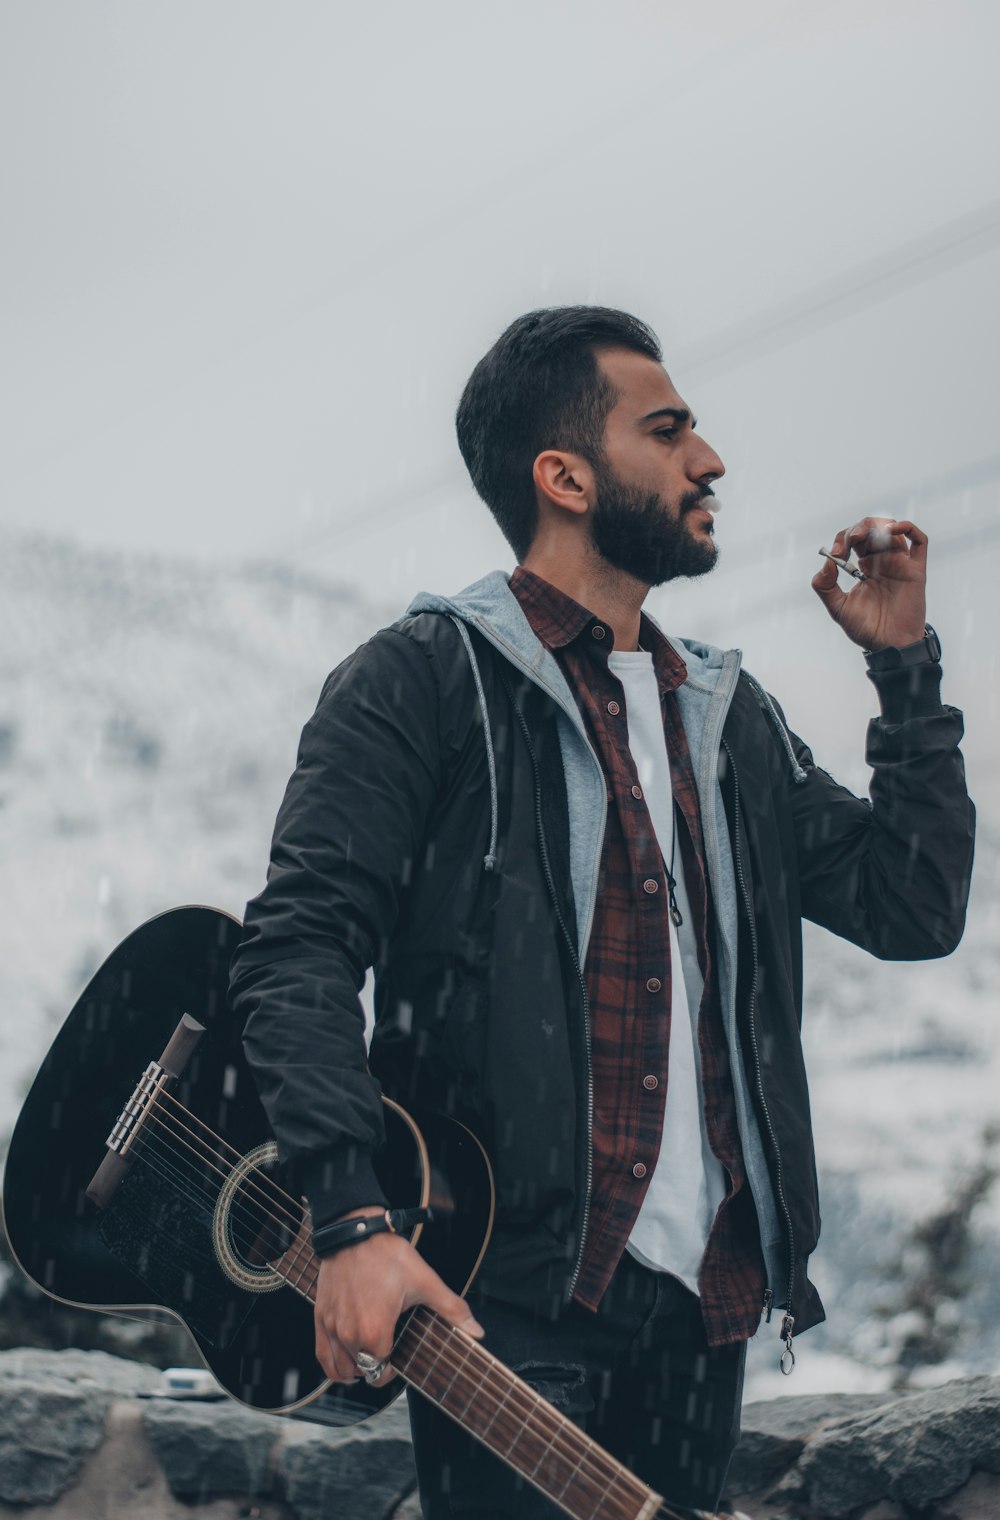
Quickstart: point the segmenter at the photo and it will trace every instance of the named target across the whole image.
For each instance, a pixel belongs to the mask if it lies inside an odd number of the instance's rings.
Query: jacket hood
[[[425,592],[417,594],[407,609],[407,615],[429,612],[446,614],[478,627],[485,633],[495,635],[493,641],[507,644],[519,657],[520,662],[539,674],[555,661],[539,642],[509,585],[509,578],[505,572],[493,571],[451,597]],[[723,669],[726,652],[713,646],[694,640],[676,638],[664,633],[687,664],[690,679],[713,689]],[[649,618],[658,629],[656,619]]]

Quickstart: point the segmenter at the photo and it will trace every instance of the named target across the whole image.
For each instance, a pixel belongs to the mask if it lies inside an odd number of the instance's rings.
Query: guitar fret
[[[509,1395],[511,1390],[507,1389],[500,1397],[493,1414],[485,1426],[480,1428],[477,1433],[481,1439],[485,1441],[488,1433],[501,1413]]]
[[[429,1377],[433,1371],[445,1350],[447,1349],[447,1342],[443,1340],[436,1350],[433,1360],[430,1363],[424,1370],[424,1374]],[[422,1336],[422,1340],[426,1341],[426,1336]]]
[[[311,1252],[304,1256],[306,1245],[304,1238],[300,1236],[292,1254],[290,1265],[298,1269],[295,1286],[301,1286],[304,1274],[310,1263]]]
[[[470,1395],[466,1403],[463,1407],[460,1413],[455,1412],[456,1418],[460,1419],[467,1414],[472,1404],[481,1391],[484,1383],[489,1375],[489,1366],[488,1364],[480,1370],[478,1382],[476,1382]],[[466,1365],[468,1365],[468,1358],[466,1358]]]
[[[468,1352],[462,1347],[454,1345],[450,1348],[457,1351],[460,1359],[449,1383],[440,1391],[438,1396],[443,1403],[448,1397],[457,1380],[464,1373],[468,1360]],[[458,1332],[449,1332],[449,1338],[457,1336]]]

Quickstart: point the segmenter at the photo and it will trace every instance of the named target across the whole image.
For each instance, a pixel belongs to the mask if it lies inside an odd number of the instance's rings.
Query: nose
[[[704,484],[710,484],[725,475],[725,467],[720,457],[707,441],[696,434],[692,434],[692,439],[695,446],[689,459],[689,475],[692,480]]]

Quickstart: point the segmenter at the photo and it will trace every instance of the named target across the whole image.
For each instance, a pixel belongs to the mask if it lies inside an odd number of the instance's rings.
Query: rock
[[[8,1375],[36,1382],[43,1382],[51,1379],[78,1384],[93,1384],[112,1395],[126,1396],[152,1392],[160,1386],[161,1372],[157,1367],[112,1355],[99,1350],[53,1350],[26,1348],[0,1352],[0,1380]]]
[[[726,1484],[726,1497],[737,1496],[767,1489],[789,1468],[797,1462],[806,1444],[818,1431],[836,1420],[891,1402],[894,1395],[854,1395],[843,1394],[780,1398],[745,1406],[742,1416],[742,1436],[731,1463]],[[786,1497],[795,1497],[794,1490]]]
[[[343,1431],[304,1426],[287,1433],[278,1455],[280,1492],[300,1520],[390,1520],[415,1487],[416,1479],[405,1404],[401,1401],[371,1420]]]
[[[284,1423],[272,1415],[261,1414],[231,1402],[174,1401],[166,1399],[149,1400],[143,1410],[143,1426],[172,1493],[180,1499],[199,1500],[222,1494],[237,1494],[251,1499],[270,1492],[273,1482],[270,1453],[281,1436]]]
[[[798,1475],[812,1511],[823,1520],[846,1520],[856,1511],[888,1499],[923,1510],[961,1489],[975,1470],[1000,1473],[1000,1378],[978,1377],[955,1381],[925,1393],[910,1396],[828,1426],[807,1443],[798,1464]]]
[[[406,1498],[392,1514],[392,1520],[422,1520],[422,1512],[418,1492],[415,1488],[410,1495]]]
[[[176,1401],[149,1397],[161,1385],[159,1370],[96,1352],[0,1352],[0,1520],[93,1520],[138,1509],[150,1520],[420,1520],[405,1401],[399,1401],[375,1418],[346,1429],[258,1413],[231,1402]],[[847,1395],[780,1399],[748,1406],[743,1413],[744,1443],[734,1460],[726,1502],[762,1520],[994,1520],[1000,1515],[1000,1378],[975,1377],[911,1395]]]
[[[104,1436],[111,1396],[93,1382],[76,1382],[58,1376],[49,1368],[44,1376],[36,1369],[33,1375],[19,1375],[13,1353],[8,1353],[0,1370],[0,1502],[16,1504],[50,1503],[67,1490],[76,1480],[88,1456],[100,1446]]]
[[[1000,1510],[1000,1492],[995,1478],[985,1473],[976,1473],[964,1487],[934,1510],[932,1520],[995,1520]]]

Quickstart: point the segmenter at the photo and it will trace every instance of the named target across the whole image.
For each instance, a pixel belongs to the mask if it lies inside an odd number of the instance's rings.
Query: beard
[[[682,495],[674,512],[661,495],[625,485],[604,465],[593,466],[598,495],[590,515],[591,544],[604,561],[646,585],[657,586],[678,578],[700,576],[715,567],[719,551],[711,536],[713,528],[692,530],[686,519],[691,509],[703,506],[711,491],[693,490]]]

